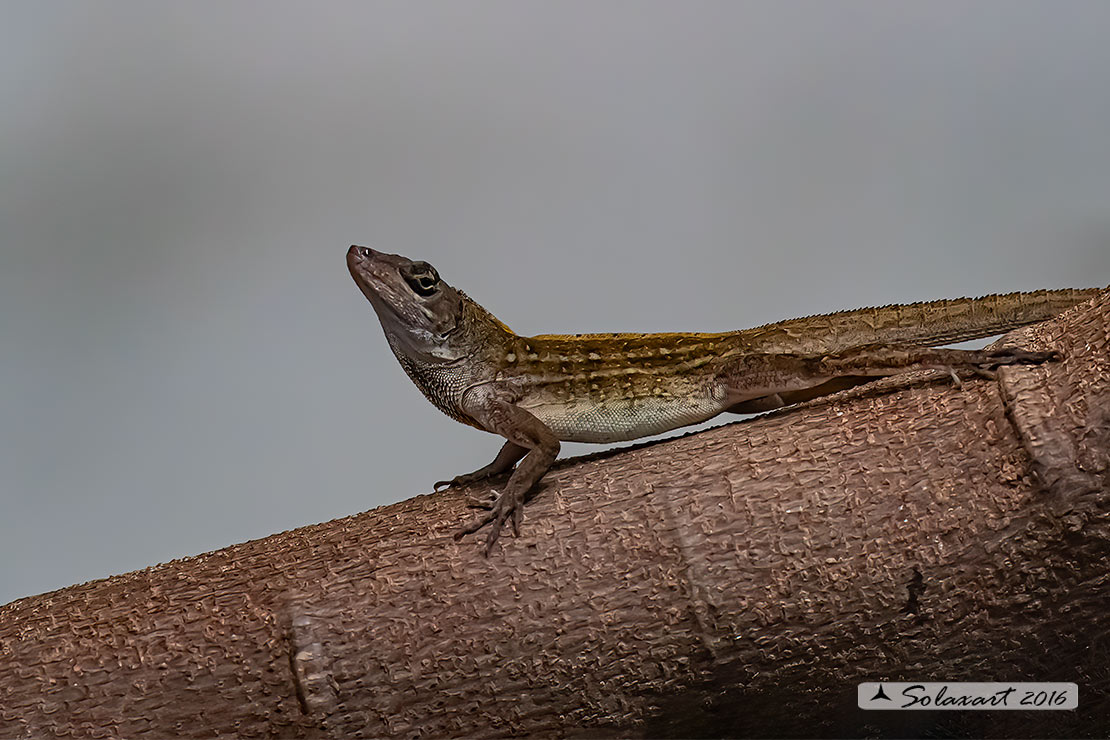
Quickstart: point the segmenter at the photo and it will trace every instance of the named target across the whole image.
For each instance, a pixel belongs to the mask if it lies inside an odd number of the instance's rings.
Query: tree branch
[[[0,735],[7,736],[481,736],[533,734],[760,735],[972,734],[1003,737],[1103,735],[1110,706],[1108,560],[1110,549],[1110,292],[1057,320],[1022,331],[1022,346],[1063,350],[1064,363],[1000,369],[998,380],[968,379],[959,388],[941,374],[890,379],[808,405],[672,440],[566,462],[550,473],[526,510],[523,530],[485,560],[479,540],[452,541],[467,491],[421,496],[370,512],[12,603],[0,609]],[[855,683],[874,680],[1073,680],[1080,685],[1080,709],[1070,712],[863,712],[856,708]]]

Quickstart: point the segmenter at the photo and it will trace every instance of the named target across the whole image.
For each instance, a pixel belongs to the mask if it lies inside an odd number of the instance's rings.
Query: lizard
[[[460,290],[446,283],[431,264],[355,245],[347,253],[348,270],[377,315],[389,345],[405,372],[431,403],[453,419],[506,439],[492,463],[434,486],[463,486],[512,471],[505,486],[482,514],[455,532],[456,539],[490,525],[483,552],[488,556],[507,520],[518,536],[524,500],[555,461],[562,441],[606,443],[632,440],[703,422],[725,412],[751,414],[809,400],[889,375],[929,369],[966,369],[987,373],[1002,365],[1043,363],[1060,359],[1059,353],[1017,349],[965,350],[936,347],[994,335],[1050,318],[1098,293],[1098,289],[1044,290],[865,308],[783,321],[750,329],[717,333],[626,333],[520,336]]]

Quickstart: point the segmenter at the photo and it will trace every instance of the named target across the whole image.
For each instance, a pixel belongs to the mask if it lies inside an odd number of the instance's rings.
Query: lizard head
[[[347,263],[351,275],[376,312],[391,346],[397,354],[432,361],[452,361],[464,356],[471,351],[467,328],[475,323],[471,314],[479,312],[498,322],[459,291],[442,280],[430,264],[360,246],[351,246],[347,254]]]

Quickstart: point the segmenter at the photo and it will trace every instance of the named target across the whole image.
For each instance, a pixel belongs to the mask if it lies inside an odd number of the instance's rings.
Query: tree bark
[[[1110,710],[1108,557],[1110,545],[1110,291],[1054,321],[1022,331],[1022,346],[1062,350],[1063,363],[1000,369],[998,380],[968,379],[959,388],[941,372],[889,379],[804,406],[672,440],[565,462],[547,475],[526,511],[520,538],[506,537],[488,560],[474,537],[455,542],[450,535],[466,515],[463,490],[425,495],[365,513],[15,602],[0,608],[0,737],[141,736],[423,737],[527,735],[764,736],[1105,736]],[[1077,681],[1080,709],[1068,712],[866,712],[856,709],[856,682],[880,680]]]

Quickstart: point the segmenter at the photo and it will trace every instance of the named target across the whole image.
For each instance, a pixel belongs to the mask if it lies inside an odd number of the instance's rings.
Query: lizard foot
[[[491,464],[481,469],[468,473],[458,475],[448,481],[438,481],[434,484],[433,488],[436,492],[445,487],[461,487],[493,478],[504,475],[508,471],[498,466]],[[488,508],[487,505],[482,508]]]
[[[442,488],[455,487],[462,487],[489,477],[489,474],[480,474],[481,471],[474,472],[459,475],[447,481],[438,481],[433,484],[433,490],[438,491]]]
[[[1047,362],[1056,362],[1062,359],[1061,353],[1054,351],[1031,351],[1009,348],[1005,348],[988,354],[989,359],[982,364],[970,364],[959,369],[968,371],[981,378],[992,380],[998,379],[997,368],[1005,365],[1026,364],[1041,364]],[[956,367],[948,364],[937,368],[947,372],[956,386],[961,388],[962,382],[956,371]]]
[[[976,365],[972,365],[965,368],[960,368],[960,370],[965,371],[977,377],[988,380],[997,380],[998,374],[996,370],[986,368],[986,367]],[[955,367],[949,366],[944,368],[948,373],[954,385],[958,388],[963,388],[963,381],[958,374]]]
[[[454,539],[459,540],[464,536],[476,532],[488,524],[491,525],[484,548],[484,555],[488,557],[499,537],[502,529],[507,520],[511,521],[514,536],[518,536],[523,507],[523,493],[517,493],[511,487],[502,493],[491,506],[489,511],[480,515],[469,523],[454,533]]]

